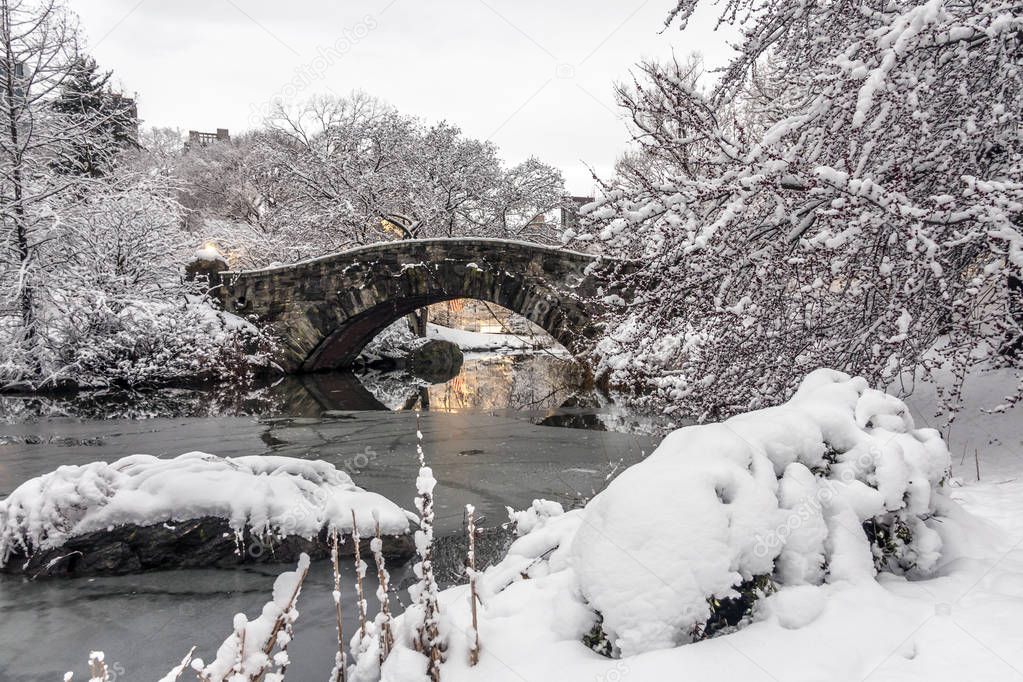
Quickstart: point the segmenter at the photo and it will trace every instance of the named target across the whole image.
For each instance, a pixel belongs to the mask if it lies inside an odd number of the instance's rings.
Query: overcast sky
[[[144,125],[206,130],[227,127],[233,132],[254,128],[271,98],[300,99],[316,93],[344,94],[361,89],[427,121],[447,120],[461,127],[466,134],[494,141],[509,164],[533,155],[562,169],[572,194],[590,194],[592,186],[587,165],[606,175],[628,141],[627,127],[613,103],[612,84],[628,77],[629,69],[640,59],[700,51],[712,65],[725,61],[729,49],[723,36],[713,32],[713,15],[709,10],[682,34],[675,28],[659,33],[672,0],[429,0],[91,0],[69,0],[80,17],[89,50],[105,69],[113,69],[118,86],[136,95]]]

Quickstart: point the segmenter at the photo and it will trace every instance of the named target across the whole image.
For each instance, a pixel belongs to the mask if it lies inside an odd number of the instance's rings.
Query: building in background
[[[580,210],[582,206],[595,201],[595,197],[575,196],[566,196],[561,209],[561,227],[563,231],[569,229],[577,230],[580,220]]]
[[[498,305],[473,299],[455,299],[429,306],[429,321],[442,326],[474,332],[515,334],[527,337],[547,336],[547,332],[526,318]]]
[[[218,128],[215,133],[193,130],[189,130],[188,139],[186,143],[186,147],[204,147],[214,143],[230,141],[230,137],[229,130],[225,128]]]

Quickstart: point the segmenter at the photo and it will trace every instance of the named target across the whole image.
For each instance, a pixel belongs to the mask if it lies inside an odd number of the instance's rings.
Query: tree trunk
[[[1023,329],[1023,278],[1020,273],[1013,272],[1007,276],[1008,302],[1009,313],[1018,328]],[[1013,358],[1019,358],[1023,349],[1023,333],[1018,333],[1014,338],[1010,338],[1000,349],[1000,354]]]
[[[419,338],[426,338],[427,334],[428,312],[428,308],[424,307],[408,315],[407,318],[410,329],[415,336]]]
[[[32,253],[30,248],[27,219],[24,203],[24,183],[22,170],[23,160],[19,146],[17,90],[15,82],[17,75],[17,63],[13,50],[10,21],[10,10],[7,0],[2,1],[2,34],[3,46],[7,67],[4,76],[5,113],[8,119],[8,133],[12,157],[10,161],[12,165],[11,177],[13,200],[13,219],[15,231],[15,244],[22,272],[21,290],[19,296],[20,310],[26,341],[31,342],[34,336],[34,309],[33,292],[29,274],[29,266]]]

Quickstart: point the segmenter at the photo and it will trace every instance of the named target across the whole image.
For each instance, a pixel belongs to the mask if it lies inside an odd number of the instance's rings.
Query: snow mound
[[[206,517],[224,518],[239,537],[245,529],[280,537],[291,535],[313,538],[326,526],[351,533],[353,511],[363,536],[372,535],[378,517],[382,534],[395,535],[409,532],[409,514],[381,495],[358,488],[347,474],[326,462],[278,456],[254,456],[227,458],[201,452],[190,452],[167,460],[148,455],[132,455],[110,463],[96,462],[81,466],[64,466],[22,484],[0,503],[0,567],[17,551],[27,553],[61,546],[69,537],[124,524],[141,525]]]
[[[927,522],[940,506],[938,488],[949,467],[948,451],[935,429],[916,429],[908,409],[900,400],[868,387],[865,380],[826,369],[809,374],[788,404],[736,416],[722,423],[689,427],[670,434],[648,459],[626,470],[586,506],[585,518],[572,542],[572,557],[582,595],[603,618],[603,631],[623,656],[676,646],[703,637],[714,624],[720,600],[750,598],[777,586],[871,580],[877,569],[923,576],[935,569],[942,543],[939,535]]]

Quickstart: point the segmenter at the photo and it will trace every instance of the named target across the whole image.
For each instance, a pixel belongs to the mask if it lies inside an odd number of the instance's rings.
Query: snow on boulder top
[[[225,458],[201,452],[190,452],[167,460],[142,454],[124,457],[112,463],[96,462],[81,466],[64,466],[22,484],[0,503],[0,566],[4,565],[13,552],[57,548],[70,537],[123,524],[145,525],[168,521],[181,521],[209,516],[224,518],[239,536],[246,528],[279,536],[296,535],[312,539],[324,526],[351,533],[353,511],[362,536],[373,536],[378,519],[382,535],[407,534],[411,515],[381,495],[358,488],[347,474],[326,462],[279,456],[252,456]]]
[[[195,251],[194,256],[195,260],[206,261],[219,261],[226,264],[227,262],[226,258],[214,247],[212,245],[206,244]]]

